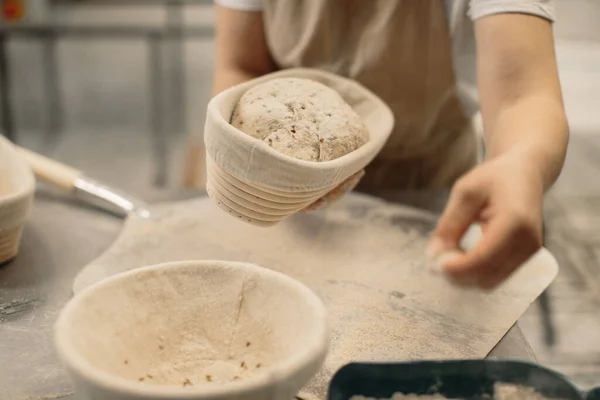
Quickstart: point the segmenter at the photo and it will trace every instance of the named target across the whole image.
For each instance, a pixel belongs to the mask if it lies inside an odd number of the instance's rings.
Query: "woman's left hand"
[[[430,242],[429,251],[433,257],[438,257],[447,252],[457,250],[464,234],[472,223],[480,222],[482,229],[482,237],[472,250],[461,252],[443,262],[441,268],[454,282],[462,286],[475,286],[485,289],[493,289],[542,247],[542,206],[544,191],[543,177],[532,158],[520,152],[508,152],[478,166],[459,180],[452,189],[449,201]]]
[[[312,203],[303,210],[306,211],[315,211],[322,208],[327,205],[338,201],[341,197],[355,189],[358,184],[364,175],[366,171],[362,170],[347,178],[346,180],[329,192],[324,196]]]

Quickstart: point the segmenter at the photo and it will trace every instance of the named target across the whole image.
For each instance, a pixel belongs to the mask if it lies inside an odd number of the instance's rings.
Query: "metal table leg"
[[[544,342],[546,346],[551,347],[555,345],[556,339],[556,333],[553,321],[552,314],[552,308],[549,293],[550,288],[547,288],[540,296],[538,299],[538,303],[540,308],[541,314],[541,321],[543,329],[544,337]],[[543,241],[545,246],[546,229],[546,225],[544,222],[543,229]]]
[[[62,131],[63,125],[63,109],[60,89],[59,62],[57,55],[57,39],[55,35],[48,35],[42,42],[43,49],[44,77],[47,119],[46,132],[44,143],[46,150],[49,150],[58,144],[59,135]]]
[[[3,34],[0,34],[0,110],[2,117],[2,130],[1,134],[5,135],[11,141],[16,142],[16,133],[14,127],[13,117],[11,103],[11,93],[9,69],[7,55],[7,47],[8,43],[7,36]]]
[[[170,53],[169,60],[171,64],[171,87],[172,91],[170,94],[173,100],[170,105],[169,113],[170,117],[170,127],[172,133],[186,133],[186,118],[185,107],[186,103],[185,78],[185,50],[182,32],[184,23],[182,4],[180,0],[174,0],[167,3],[167,27],[174,35],[169,36],[168,44]]]
[[[165,126],[163,115],[163,89],[161,79],[161,72],[163,63],[161,51],[161,41],[159,35],[150,35],[149,40],[149,96],[151,104],[150,117],[150,122],[152,134],[152,143],[155,165],[155,169],[154,184],[161,187],[166,185],[168,168],[167,141]]]

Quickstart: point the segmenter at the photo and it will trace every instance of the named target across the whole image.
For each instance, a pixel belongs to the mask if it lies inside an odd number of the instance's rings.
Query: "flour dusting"
[[[435,227],[435,215],[361,195],[351,194],[323,210],[315,213],[300,213],[268,229],[253,226],[225,215],[207,198],[158,207],[154,220],[129,220],[125,231],[115,246],[84,270],[76,282],[76,288],[82,288],[102,278],[141,266],[176,260],[211,259],[249,262],[284,273],[304,283],[319,295],[328,309],[331,329],[329,353],[321,370],[302,391],[317,399],[325,399],[328,385],[334,373],[345,364],[354,361],[394,361],[403,360],[484,358],[548,283],[540,266],[520,269],[526,276],[492,293],[460,290],[430,270],[425,251],[429,236]]]

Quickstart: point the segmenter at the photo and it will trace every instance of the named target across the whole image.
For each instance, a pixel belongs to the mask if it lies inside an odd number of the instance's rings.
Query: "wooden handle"
[[[83,175],[81,171],[28,150],[17,146],[15,146],[18,153],[28,164],[33,171],[37,179],[60,188],[71,192],[74,188],[75,181]]]

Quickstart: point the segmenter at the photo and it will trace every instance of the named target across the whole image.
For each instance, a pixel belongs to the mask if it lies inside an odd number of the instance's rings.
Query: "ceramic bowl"
[[[267,226],[276,223],[311,204],[369,164],[384,146],[394,126],[394,117],[389,107],[373,93],[355,81],[330,73],[313,69],[290,69],[270,74],[233,87],[214,97],[209,103],[204,134],[205,145],[207,153],[207,192],[226,211],[247,222]],[[358,149],[337,159],[324,162],[314,162],[299,160],[277,152],[267,144],[251,137],[230,124],[231,115],[241,96],[252,87],[272,79],[290,77],[312,79],[333,88],[362,118],[370,134],[369,141]]]
[[[290,400],[320,368],[326,354],[328,330],[325,307],[310,289],[286,275],[250,264],[218,261],[187,261],[145,267],[111,277],[81,292],[66,305],[55,326],[55,339],[58,352],[73,378],[77,391],[94,399],[207,399]]]
[[[8,262],[17,256],[23,228],[29,212],[35,189],[35,179],[33,173],[25,162],[21,160],[12,144],[0,135],[0,265]]]

